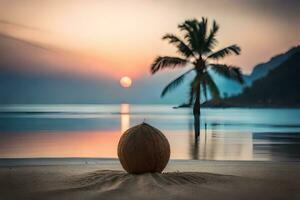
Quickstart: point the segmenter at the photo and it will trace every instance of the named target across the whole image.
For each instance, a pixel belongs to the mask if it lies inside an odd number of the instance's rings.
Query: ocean
[[[128,104],[112,105],[108,104],[90,105],[71,105],[0,105],[0,158],[108,158],[117,158],[117,147],[119,139],[123,132],[132,126],[145,122],[161,130],[169,140],[171,147],[171,159],[208,160],[234,160],[257,161],[261,160],[268,161],[300,161],[300,109],[259,109],[237,108],[201,108],[201,132],[199,140],[195,141],[194,136],[192,111],[188,108],[173,109],[171,105],[134,105]]]

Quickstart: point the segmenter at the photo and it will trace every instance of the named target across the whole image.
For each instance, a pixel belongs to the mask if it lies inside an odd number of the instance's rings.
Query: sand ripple
[[[282,167],[271,172],[276,176],[265,177],[261,174],[265,174],[268,166],[264,165],[264,171],[260,171],[260,175],[255,177],[224,175],[200,172],[182,172],[150,173],[139,175],[128,174],[123,171],[101,170],[91,170],[89,166],[65,166],[36,166],[5,168],[0,168],[0,199],[11,200],[9,199],[52,200],[68,199],[75,200],[135,200],[155,200],[159,199],[168,200],[175,199],[196,200],[238,199],[249,200],[290,199],[288,200],[300,199],[299,191],[300,187],[297,175],[297,169],[292,167],[286,168],[290,170],[294,170],[293,173],[284,173],[290,175],[287,177],[281,175],[286,169]],[[256,170],[251,168],[247,167],[247,171]],[[257,163],[253,166],[260,166]]]

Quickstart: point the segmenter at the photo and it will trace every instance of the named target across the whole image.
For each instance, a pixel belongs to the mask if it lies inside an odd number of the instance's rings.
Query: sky
[[[208,17],[211,22],[214,18],[221,26],[218,34],[219,44],[218,49],[233,44],[241,45],[242,51],[241,56],[234,56],[227,58],[224,62],[241,67],[243,73],[250,73],[255,64],[268,61],[272,56],[285,51],[293,46],[300,45],[300,1],[294,0],[157,0],[45,0],[0,0],[0,40],[1,44],[0,51],[0,72],[7,69],[31,73],[78,75],[97,79],[103,77],[118,81],[123,76],[128,76],[135,80],[149,75],[149,67],[154,59],[160,55],[176,55],[176,49],[160,39],[165,33],[174,33],[181,35],[176,26],[186,19]],[[29,51],[25,46],[35,47],[35,51]],[[169,79],[168,73],[165,73],[165,79]]]
[[[241,56],[232,56],[225,59],[224,63],[230,64],[241,67],[243,73],[249,74],[255,65],[267,61],[273,56],[286,51],[292,47],[300,44],[300,1],[296,0],[153,0],[37,0],[0,0],[0,89],[1,93],[0,100],[7,102],[14,98],[18,102],[33,102],[28,100],[50,99],[55,96],[60,96],[63,101],[57,102],[71,102],[85,95],[95,102],[157,102],[177,103],[184,101],[187,92],[185,86],[176,93],[161,100],[160,93],[164,86],[185,70],[173,72],[167,70],[154,76],[150,74],[150,65],[157,56],[171,56],[176,55],[176,49],[161,39],[165,33],[174,33],[180,36],[177,25],[188,19],[206,17],[212,22],[214,18],[220,26],[218,35],[219,43],[216,50],[232,44],[238,44],[242,49]],[[119,79],[124,76],[132,77],[133,83],[131,89],[122,89],[119,84]],[[73,77],[96,82],[92,84],[88,83],[77,92],[75,86],[81,87],[82,83],[68,78]],[[18,74],[13,78],[9,78],[4,74],[8,71]],[[225,85],[224,80],[219,78],[216,82]],[[64,91],[60,86],[68,82]],[[234,86],[231,94],[237,93]],[[29,80],[27,75],[36,76]],[[17,78],[21,74],[22,80]],[[20,95],[13,94],[11,90]]]

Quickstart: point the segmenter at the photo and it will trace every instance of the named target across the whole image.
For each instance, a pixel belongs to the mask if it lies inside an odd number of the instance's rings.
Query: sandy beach
[[[235,161],[199,161],[171,160],[163,174],[152,174],[132,175],[124,172],[118,160],[114,159],[0,159],[0,199],[115,199],[204,199],[208,200],[213,199],[299,199],[300,195],[299,191],[300,187],[300,162],[295,162]]]

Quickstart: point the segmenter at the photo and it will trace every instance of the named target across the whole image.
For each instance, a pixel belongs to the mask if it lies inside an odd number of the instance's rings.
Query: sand
[[[255,200],[264,199],[300,199],[300,162],[266,162],[224,161],[170,161],[164,173],[160,174],[151,174],[133,175],[125,173],[117,160],[81,159],[48,159],[0,160],[0,199],[8,200],[13,199],[70,199],[74,200],[79,199],[118,199],[122,200],[149,199],[203,199],[207,200],[224,199],[238,199],[245,200],[250,199]]]

